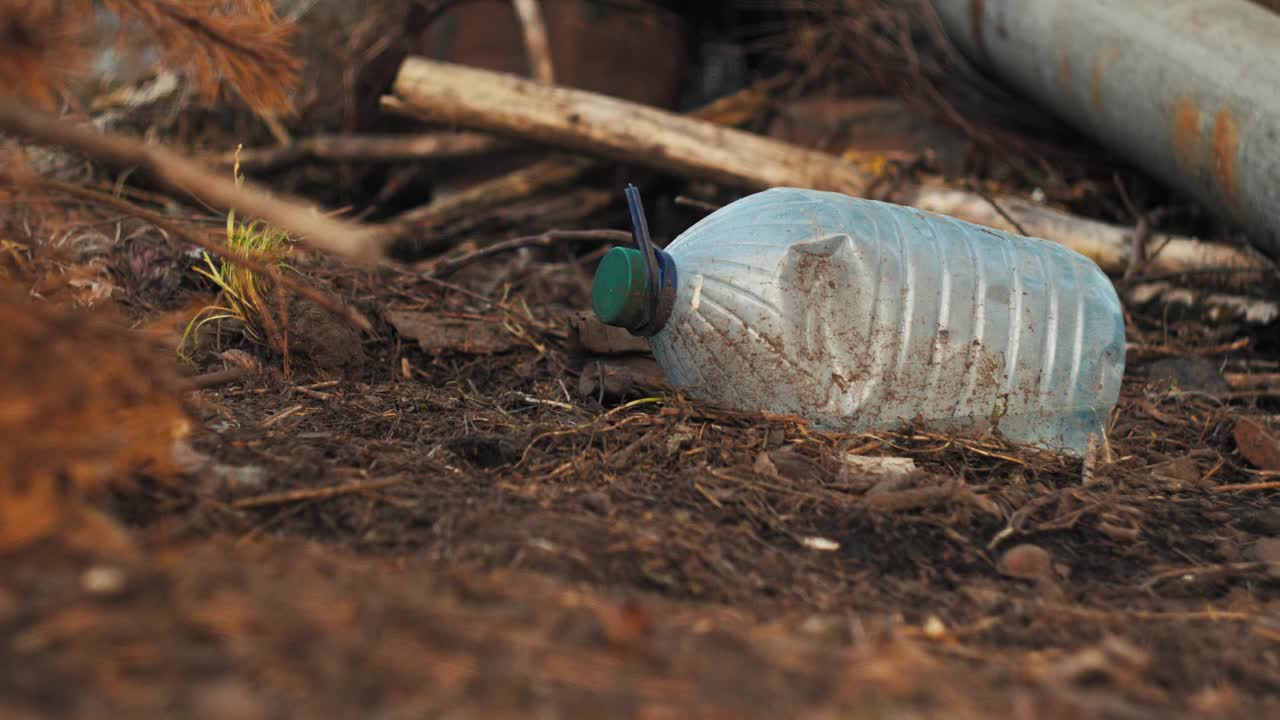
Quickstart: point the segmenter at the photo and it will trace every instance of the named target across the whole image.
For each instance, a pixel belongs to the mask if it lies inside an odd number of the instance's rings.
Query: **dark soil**
[[[393,310],[421,311],[509,334],[508,349],[480,354],[437,347],[430,355],[383,322],[339,363],[309,363],[300,343],[290,380],[281,376],[279,358],[226,336],[260,358],[266,372],[191,394],[198,458],[178,482],[151,482],[116,493],[111,512],[132,527],[139,548],[124,556],[52,539],[0,559],[0,705],[6,717],[1070,717],[1273,716],[1280,711],[1280,579],[1251,549],[1280,530],[1277,489],[1223,489],[1264,480],[1238,453],[1231,435],[1235,416],[1273,412],[1265,400],[1171,385],[1169,357],[1210,354],[1216,369],[1247,371],[1268,361],[1242,348],[1212,354],[1204,330],[1179,329],[1157,344],[1161,318],[1134,317],[1129,376],[1108,449],[1081,461],[1006,446],[995,436],[943,437],[921,432],[845,435],[816,432],[797,420],[721,412],[670,394],[607,399],[577,395],[579,359],[568,352],[568,312],[586,306],[587,264],[552,257],[484,262],[457,280],[478,292],[389,271],[356,275],[314,261],[302,270],[380,319]],[[885,482],[847,457],[913,458],[916,472]],[[125,304],[139,320],[155,313]]]
[[[1126,306],[1130,350],[1125,385],[1107,445],[1075,459],[1008,445],[994,432],[947,437],[919,429],[853,434],[819,432],[799,420],[708,408],[662,386],[651,358],[626,341],[593,357],[573,320],[585,308],[602,243],[580,240],[490,256],[440,281],[409,264],[555,228],[627,227],[618,187],[642,185],[655,237],[662,243],[741,190],[603,162],[573,188],[557,187],[405,239],[394,263],[359,270],[300,251],[288,259],[299,280],[356,307],[374,326],[362,334],[308,300],[287,300],[288,360],[228,324],[206,335],[189,368],[173,352],[185,323],[217,290],[192,272],[192,250],[143,221],[55,194],[0,192],[0,422],[0,719],[335,718],[1277,718],[1280,711],[1280,467],[1261,469],[1280,416],[1280,346],[1274,329]],[[1161,210],[1159,230],[1205,231],[1208,217],[1079,137],[1049,138],[1052,118],[978,93],[990,115],[1033,136],[1012,144],[1012,129],[932,160],[915,152],[886,155],[883,198],[916,174],[941,172],[958,186],[1015,192],[1108,222],[1135,223],[1139,212]],[[813,92],[837,114],[871,85],[918,84],[911,107],[972,95],[945,63],[919,63],[899,3],[863,2],[847,13],[808,11],[779,68],[795,74],[768,100],[783,108]],[[423,36],[430,2],[328,3],[357,15],[384,4],[404,11],[357,34],[341,23],[308,41],[322,49],[310,112],[293,136],[354,128],[368,133],[420,126],[372,112],[399,57],[425,51],[395,33]],[[319,161],[254,178],[371,222],[423,204],[437,191],[508,170],[547,151],[529,146],[511,157],[446,164]],[[68,156],[62,176],[122,195],[193,231],[220,234],[226,220],[132,172],[113,176]],[[179,149],[266,144],[266,125],[229,107],[164,123],[144,113],[136,121]],[[587,52],[577,61],[629,92],[664,85],[665,43],[610,70]],[[888,142],[915,149],[931,125],[876,121]],[[632,46],[634,26],[594,25],[587,34],[602,45]],[[91,305],[112,333],[51,310]],[[781,22],[773,3],[742,3],[747,20]],[[139,461],[167,453],[186,426],[175,469]],[[1247,416],[1262,429],[1238,444],[1237,422]],[[1221,279],[1208,273],[1171,279],[1194,288]],[[734,89],[681,99],[690,109]],[[889,477],[882,468],[911,461],[912,470]],[[516,41],[499,47],[523,63]],[[763,115],[745,127],[766,132]]]

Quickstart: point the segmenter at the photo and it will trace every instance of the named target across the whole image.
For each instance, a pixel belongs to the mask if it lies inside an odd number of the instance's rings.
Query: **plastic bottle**
[[[933,429],[972,429],[990,423],[1007,439],[1076,454],[1083,452],[1091,434],[1102,437],[1119,393],[1125,359],[1124,321],[1119,300],[1109,278],[1087,257],[1048,241],[1018,236],[917,209],[820,191],[779,187],[745,197],[705,217],[661,250],[651,245],[635,187],[627,187],[637,248],[615,247],[600,261],[593,287],[593,307],[598,319],[646,338],[670,382],[693,397],[723,407],[802,416],[822,428],[847,431],[890,430],[914,422]]]

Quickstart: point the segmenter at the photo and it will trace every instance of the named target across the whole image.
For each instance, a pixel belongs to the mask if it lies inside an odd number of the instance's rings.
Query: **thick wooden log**
[[[492,131],[688,176],[750,189],[786,186],[831,190],[854,195],[861,194],[873,180],[852,162],[824,153],[808,150],[745,132],[595,93],[538,83],[516,76],[412,57],[404,61],[393,85],[393,93],[405,109],[426,120]]]

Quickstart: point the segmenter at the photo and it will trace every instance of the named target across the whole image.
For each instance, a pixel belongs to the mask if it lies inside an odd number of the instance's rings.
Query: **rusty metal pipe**
[[[1200,200],[1230,223],[1247,231],[1253,245],[1274,259],[1280,259],[1280,16],[1242,0],[934,0],[949,37],[971,58],[995,71],[1007,82],[1152,175]]]

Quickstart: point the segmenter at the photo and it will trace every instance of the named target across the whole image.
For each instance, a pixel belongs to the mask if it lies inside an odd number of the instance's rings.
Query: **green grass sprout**
[[[227,214],[226,235],[230,259],[223,257],[216,260],[207,252],[202,253],[203,265],[193,266],[193,270],[214,283],[219,289],[221,303],[202,308],[187,325],[179,344],[179,352],[187,361],[191,359],[188,348],[194,350],[198,345],[200,331],[206,324],[236,319],[242,324],[244,333],[251,341],[263,344],[280,343],[282,338],[272,337],[282,331],[272,316],[266,299],[273,289],[272,280],[234,262],[235,256],[253,258],[282,270],[292,269],[284,260],[291,247],[287,234],[261,222],[237,223],[235,210],[231,209]],[[236,184],[241,185],[244,179],[240,172],[239,153],[242,146],[238,146],[233,171]]]

